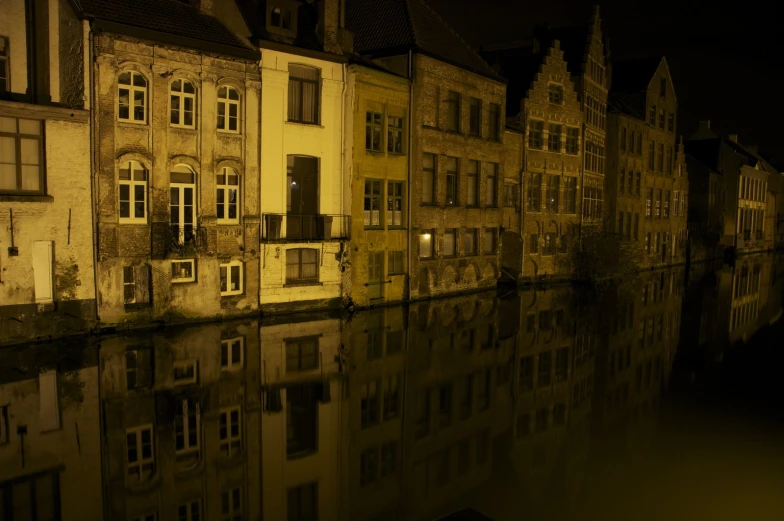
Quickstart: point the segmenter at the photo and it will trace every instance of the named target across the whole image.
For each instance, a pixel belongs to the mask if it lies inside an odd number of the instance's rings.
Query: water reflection
[[[595,484],[609,466],[644,457],[656,443],[662,395],[668,389],[677,350],[686,381],[722,359],[725,351],[781,315],[784,262],[779,256],[742,257],[734,268],[715,263],[647,272],[617,288],[589,298],[569,286],[532,289],[507,295],[483,294],[357,313],[353,316],[313,315],[275,323],[247,320],[101,338],[91,344],[39,346],[0,351],[0,520],[168,519],[427,520],[470,506],[495,519],[518,519],[523,515],[568,519],[567,507]]]

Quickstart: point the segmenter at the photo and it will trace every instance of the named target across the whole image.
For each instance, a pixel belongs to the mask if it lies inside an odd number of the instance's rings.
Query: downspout
[[[408,59],[409,101],[408,105],[408,161],[407,184],[407,241],[408,245],[407,252],[407,278],[406,291],[403,299],[410,301],[412,273],[411,275],[412,257],[412,224],[411,220],[412,216],[412,181],[413,159],[412,155],[413,151],[413,110],[414,96],[413,73],[413,52],[409,48]]]
[[[343,227],[345,224],[349,237],[352,227],[349,216],[349,223],[343,223],[344,214],[342,212],[347,211],[351,216],[351,204],[347,209],[344,197],[344,184],[351,181],[346,177],[347,171],[345,162],[346,158],[345,123],[347,71],[348,63],[341,64],[342,80],[340,115],[341,119],[340,136],[341,164],[340,168],[341,178],[339,185],[340,195],[341,214],[339,218]],[[345,264],[345,257],[350,249],[346,250],[348,241],[341,241],[339,270],[341,268],[341,301],[345,295],[349,300],[350,298],[345,282],[347,277],[342,275]]]

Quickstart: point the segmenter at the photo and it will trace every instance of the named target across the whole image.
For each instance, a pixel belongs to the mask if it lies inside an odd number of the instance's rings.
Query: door
[[[33,265],[34,275],[35,297],[36,302],[40,303],[53,302],[53,272],[52,241],[35,241],[33,247]]]
[[[367,280],[368,286],[368,299],[374,299],[383,298],[383,273],[384,251],[372,252],[369,252],[368,265],[368,276]]]
[[[318,158],[301,156],[287,156],[287,237],[295,238],[316,239],[316,223],[318,211]]]
[[[180,245],[195,239],[195,222],[196,218],[195,203],[196,194],[195,189],[195,173],[183,165],[179,165],[170,173],[170,224],[174,242]]]

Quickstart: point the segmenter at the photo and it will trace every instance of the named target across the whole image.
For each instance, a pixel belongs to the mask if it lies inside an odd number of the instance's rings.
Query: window
[[[286,340],[286,373],[312,370],[318,368],[318,360],[319,348],[318,337],[307,337],[301,338]]]
[[[670,197],[670,191],[668,190],[664,192],[663,207],[663,215],[664,219],[669,217]]]
[[[668,117],[667,129],[670,133],[674,131],[674,114],[669,112]]]
[[[544,244],[543,248],[542,255],[546,256],[550,256],[555,254],[556,248],[556,244],[558,235],[553,232],[549,232],[544,235]]]
[[[638,131],[637,136],[637,142],[636,146],[637,154],[641,156],[642,154],[642,133]]]
[[[619,174],[619,180],[620,184],[619,191],[619,195],[623,195],[625,190],[625,178],[626,178],[625,174],[622,169]]]
[[[244,337],[239,337],[230,339],[221,340],[221,371],[232,371],[240,369],[243,367],[244,350]]]
[[[635,241],[639,239],[639,214],[635,212],[634,217],[634,225],[633,236]]]
[[[651,232],[648,232],[645,237],[645,244],[644,249],[646,253],[651,253]]]
[[[423,156],[423,169],[422,192],[421,196],[422,204],[435,204],[436,172],[436,158],[435,154],[425,153]]]
[[[454,157],[447,157],[446,172],[446,205],[453,206],[458,204],[458,159]]]
[[[588,170],[599,173],[604,173],[604,147],[598,145],[592,142],[588,142],[586,145],[585,156],[585,168]]]
[[[556,382],[561,382],[566,380],[568,371],[568,363],[569,347],[561,347],[556,352],[555,379]]]
[[[4,37],[0,37],[0,95],[10,91],[9,60],[9,52],[8,39]]]
[[[447,130],[457,132],[460,130],[460,94],[453,91],[448,91],[447,108]]]
[[[648,170],[653,171],[655,170],[655,144],[652,140],[651,142],[650,140],[649,145]]]
[[[239,224],[239,219],[238,205],[239,199],[239,175],[233,168],[223,167],[220,172],[216,177],[216,194],[217,224]]]
[[[539,239],[539,235],[537,234],[531,234],[530,238],[529,249],[530,253],[533,254],[538,254]]]
[[[152,425],[147,425],[133,428],[126,431],[126,452],[127,474],[129,478],[135,481],[143,481],[150,478],[155,471],[155,463]]]
[[[462,238],[463,246],[463,255],[468,256],[472,256],[477,254],[477,246],[476,242],[477,236],[477,228],[471,228],[469,229],[464,229]]]
[[[564,206],[563,211],[568,214],[572,214],[576,213],[577,185],[577,177],[566,176],[564,179]]]
[[[419,237],[419,254],[420,258],[432,258],[434,255],[433,242],[433,238],[434,234],[433,230],[424,230]]]
[[[319,124],[320,76],[320,69],[299,65],[289,65],[288,102],[288,121],[309,124]]]
[[[222,86],[218,88],[217,99],[217,130],[225,132],[239,133],[239,128],[240,98],[236,89],[229,86]]]
[[[494,103],[490,103],[489,107],[488,128],[488,139],[497,141],[499,140],[500,114],[500,105]]]
[[[664,130],[665,126],[666,110],[663,108],[661,110],[660,108],[659,119],[659,128]]]
[[[138,161],[129,161],[121,166],[119,170],[119,223],[147,223],[147,208],[146,204],[147,186],[147,171]]]
[[[512,183],[504,183],[504,207],[518,208],[518,203],[519,185]]]
[[[233,261],[224,264],[220,264],[220,292],[221,296],[236,295],[242,294],[244,290],[243,285],[243,263],[239,261]]]
[[[362,390],[360,404],[360,409],[361,427],[366,428],[377,424],[379,420],[379,392],[380,382],[377,380],[371,380],[362,385]]]
[[[151,350],[145,349],[139,349],[137,350],[127,350],[125,356],[126,370],[126,385],[128,390],[149,387],[152,383],[152,354]]]
[[[314,482],[287,489],[287,521],[316,521],[318,518],[318,483]]]
[[[637,171],[636,176],[636,195],[639,196],[641,195],[641,173]]]
[[[664,144],[659,142],[658,146],[657,163],[658,167],[658,171],[663,173],[664,171]]]
[[[620,141],[620,150],[624,152],[627,150],[627,129],[624,127],[621,128]]]
[[[624,219],[624,215],[623,212],[619,212],[618,219],[618,226],[617,233],[622,236],[623,234]]]
[[[548,150],[552,151],[561,152],[561,136],[562,126],[559,124],[549,124],[548,129]]]
[[[571,154],[575,155],[578,154],[579,130],[578,128],[567,128],[566,143],[565,150],[567,154]]]
[[[524,392],[533,390],[533,356],[531,355],[520,358],[520,390]]]
[[[184,165],[176,165],[170,174],[170,226],[176,242],[182,244],[193,241],[195,237],[195,227],[197,216],[195,173],[188,167]]]
[[[132,71],[127,71],[120,74],[118,80],[118,120],[139,123],[146,123],[147,93],[147,80],[142,74]]]
[[[474,136],[481,136],[481,113],[482,101],[476,98],[471,98],[469,106],[470,111],[469,114],[469,133]]]
[[[177,127],[195,128],[195,88],[193,84],[186,80],[174,80],[170,86],[170,125]]]
[[[538,149],[543,149],[543,141],[544,123],[541,121],[537,121],[533,120],[529,122],[528,131],[528,144],[529,148]]]
[[[628,148],[629,152],[633,154],[636,153],[635,146],[635,132],[632,130],[630,130],[629,133]],[[626,145],[621,145],[624,146]]]
[[[680,200],[680,192],[676,190],[675,192],[674,190],[674,198],[673,213],[676,218],[679,214]]]
[[[666,98],[667,92],[667,78],[665,77],[661,77],[660,80],[660,95],[662,98]]]
[[[319,278],[318,267],[318,250],[305,248],[287,249],[286,256],[286,261],[287,265],[286,278],[287,283],[307,283],[318,282]]]
[[[388,275],[396,275],[405,273],[404,260],[404,251],[388,251]]]
[[[123,292],[124,304],[128,305],[135,304],[149,304],[150,300],[150,296],[149,277],[150,269],[149,265],[144,264],[139,266],[123,266]]]
[[[237,454],[242,448],[242,439],[240,426],[241,416],[241,412],[239,407],[234,407],[220,410],[219,415],[219,434],[220,450],[224,457],[231,457]]]
[[[560,176],[556,175],[548,175],[547,180],[546,209],[548,213],[558,213],[559,201]]]
[[[666,173],[671,174],[673,173],[673,147],[668,147],[667,151],[666,160]]]
[[[397,470],[398,441],[387,442],[381,445],[381,472],[380,474],[382,478],[392,474]]]
[[[400,398],[401,380],[399,375],[389,375],[384,379],[383,398],[383,419],[387,420],[398,417],[400,413]]]
[[[603,202],[603,190],[595,186],[585,186],[583,194],[583,215],[586,220],[598,220],[602,218],[603,214],[603,210],[602,206]]]
[[[650,125],[655,126],[656,124],[656,113],[657,115],[656,105],[653,105],[649,107],[649,116],[648,121]]]
[[[552,351],[544,351],[539,354],[538,367],[538,387],[547,386],[551,384],[552,364]]]
[[[200,521],[202,520],[200,504],[199,500],[194,500],[178,505],[178,521]]]
[[[387,191],[388,206],[387,211],[387,226],[392,227],[398,227],[403,225],[403,203],[404,197],[403,182],[388,182]]]
[[[496,253],[497,243],[497,230],[494,228],[485,228],[483,238],[483,253],[486,254],[492,255]]]
[[[381,227],[381,193],[382,181],[379,180],[365,179],[364,200],[364,224],[366,228],[371,227]]]
[[[477,403],[479,411],[484,411],[489,407],[490,403],[491,375],[491,369],[486,369],[486,370],[478,373],[475,377],[477,384]]]
[[[242,521],[244,518],[243,511],[241,490],[238,488],[233,488],[233,489],[222,491],[221,496],[221,521]]]
[[[550,84],[548,91],[548,99],[550,103],[557,104],[563,104],[564,94],[563,86],[559,85]]]
[[[175,443],[176,458],[178,462],[192,462],[199,459],[200,406],[198,402],[192,398],[176,400],[174,421]]]
[[[478,206],[478,182],[479,162],[475,160],[469,160],[467,163],[467,171],[466,178],[467,176],[466,197],[466,206]]]
[[[449,426],[451,422],[452,410],[452,388],[450,384],[447,384],[440,387],[439,392],[439,427],[443,428]]]
[[[269,24],[272,27],[285,30],[292,30],[292,11],[280,6],[271,6]]]
[[[457,233],[456,229],[452,228],[453,229],[447,229],[444,231],[443,244],[443,255],[446,257],[452,257],[456,255],[456,247]]]
[[[497,207],[497,186],[498,164],[494,163],[488,163],[487,166],[485,207]]]
[[[0,117],[0,193],[14,193],[18,192],[34,194],[44,193],[45,187],[44,178],[42,136],[42,122],[38,120],[20,119],[8,117]]]
[[[188,259],[184,260],[171,261],[171,281],[174,283],[191,282],[195,281],[195,259]]]
[[[383,114],[377,112],[367,111],[366,114],[366,150],[370,151],[379,152],[382,150],[382,128]]]
[[[662,191],[661,189],[657,189],[656,193],[656,197],[654,203],[655,204],[654,209],[654,217],[658,217],[657,218],[661,216],[662,196]]]
[[[634,195],[633,194],[633,173],[630,169],[628,172],[627,194],[630,196]],[[620,174],[623,175],[623,173]]]
[[[387,121],[387,151],[390,153],[399,154],[403,154],[403,118],[398,116],[388,116]]]
[[[196,361],[179,361],[173,363],[173,380],[175,385],[180,385],[193,383],[197,383],[198,379],[198,365]]]

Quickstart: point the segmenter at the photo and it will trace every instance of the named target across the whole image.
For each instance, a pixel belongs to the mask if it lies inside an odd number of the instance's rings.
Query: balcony
[[[262,229],[261,240],[274,242],[278,241],[283,242],[288,241],[292,242],[305,241],[329,241],[346,240],[350,239],[351,216],[334,214],[277,214],[267,213],[262,215]]]
[[[151,232],[151,257],[155,259],[160,259],[167,258],[173,255],[179,256],[192,255],[206,248],[207,244],[207,237],[206,228],[201,227],[194,225],[175,226],[162,222],[153,222]]]

